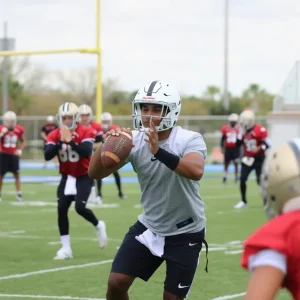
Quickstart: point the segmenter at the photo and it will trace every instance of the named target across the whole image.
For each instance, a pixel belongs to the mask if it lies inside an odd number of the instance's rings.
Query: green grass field
[[[139,188],[137,183],[124,184],[124,191],[129,199],[119,201],[115,185],[108,183],[103,186],[104,204],[117,204],[113,207],[97,207],[93,209],[99,219],[105,220],[110,240],[107,248],[103,250],[98,248],[93,227],[79,216],[72,208],[70,212],[71,238],[74,259],[66,261],[54,261],[53,257],[60,246],[56,220],[56,186],[43,183],[31,184],[23,184],[24,203],[15,203],[15,190],[13,184],[4,184],[0,209],[0,299],[30,299],[28,295],[36,299],[105,299],[106,285],[112,260],[128,227],[136,221],[138,215],[142,210],[139,204]],[[257,227],[266,220],[259,195],[258,189],[254,181],[249,182],[248,195],[250,204],[248,209],[234,211],[233,206],[239,199],[238,186],[231,182],[223,186],[220,179],[213,179],[203,178],[201,186],[201,194],[206,204],[207,223],[207,239],[210,248],[209,257],[208,273],[204,272],[205,264],[205,251],[201,255],[200,264],[188,299],[241,299],[241,296],[224,297],[239,294],[245,291],[248,278],[248,273],[239,266],[242,241]],[[165,269],[163,265],[147,283],[137,279],[130,291],[130,299],[137,300],[153,300],[162,298]],[[57,170],[28,170],[21,173],[31,175],[57,175]],[[286,293],[281,293],[277,299],[289,299]]]

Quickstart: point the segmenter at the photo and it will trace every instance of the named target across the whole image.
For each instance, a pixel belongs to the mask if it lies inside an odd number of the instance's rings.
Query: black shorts
[[[75,195],[65,195],[64,193],[65,187],[67,180],[67,175],[63,174],[62,173],[62,177],[60,181],[59,185],[57,189],[57,198],[60,202],[63,198],[64,199],[71,202],[73,201],[77,201],[77,199],[82,202],[87,202],[89,196],[91,191],[93,178],[92,180],[88,175],[84,175],[76,178],[76,186],[77,194]]]
[[[164,289],[169,292],[180,297],[186,297],[191,287],[198,264],[200,252],[204,241],[205,233],[205,229],[197,233],[189,233],[165,237],[164,254],[160,257],[153,255],[148,248],[134,238],[148,229],[141,223],[138,220],[129,230],[125,236],[113,262],[111,272],[125,274],[135,278],[138,277],[147,282],[161,264],[165,261],[167,270],[164,285]]]
[[[1,153],[0,154],[0,172],[1,176],[3,176],[8,172],[10,172],[14,174],[18,174],[19,172],[19,156],[11,154]]]
[[[240,157],[240,151],[239,147],[230,148],[226,147],[225,146],[224,158],[224,162],[226,163],[230,163],[228,162],[234,161],[234,162],[238,160]]]
[[[243,182],[247,181],[248,177],[252,170],[255,170],[256,174],[257,183],[259,184],[260,180],[261,170],[262,172],[262,167],[264,160],[265,157],[264,156],[260,156],[256,158],[255,157],[254,164],[253,162],[252,166],[248,166],[243,163],[241,165],[241,175],[240,179],[242,183]]]

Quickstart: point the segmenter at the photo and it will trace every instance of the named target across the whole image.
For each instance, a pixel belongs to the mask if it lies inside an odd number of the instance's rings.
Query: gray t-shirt
[[[137,219],[154,233],[163,236],[167,236],[190,232],[190,233],[200,231],[206,226],[206,220],[204,210],[204,204],[199,193],[200,181],[187,179],[179,175],[154,158],[149,149],[149,145],[143,140],[148,137],[142,132],[133,131],[133,142],[134,146],[127,160],[131,163],[137,175],[141,191],[141,201],[144,211]],[[159,142],[160,147],[182,158],[182,157],[188,153],[194,152],[202,154],[206,158],[207,151],[206,145],[201,134],[183,129],[177,125],[172,130],[168,139]]]

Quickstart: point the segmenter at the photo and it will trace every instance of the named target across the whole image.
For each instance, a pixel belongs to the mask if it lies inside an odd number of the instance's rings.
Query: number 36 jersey
[[[22,139],[24,133],[24,129],[22,126],[18,125],[16,125],[12,130],[8,130],[1,139],[0,142],[0,152],[6,153],[9,154],[15,154],[18,148],[18,141]],[[0,126],[0,133],[5,126],[1,125]]]
[[[77,177],[88,174],[88,170],[89,164],[91,157],[80,157],[78,153],[73,150],[70,145],[63,143],[60,148],[58,154],[59,163],[60,167],[60,173],[70,175],[74,177]],[[89,142],[93,143],[95,139],[95,130],[91,128],[82,126],[80,123],[72,134],[72,139],[74,143],[78,145],[84,142]],[[47,137],[47,144],[57,144],[60,140],[61,136],[59,128],[50,133]]]
[[[261,150],[258,152],[255,151],[256,147],[260,147],[268,137],[268,133],[266,129],[262,125],[256,124],[250,132],[245,132],[242,137],[243,141],[244,151],[244,155],[250,157],[255,157],[260,156],[264,154],[265,150]]]

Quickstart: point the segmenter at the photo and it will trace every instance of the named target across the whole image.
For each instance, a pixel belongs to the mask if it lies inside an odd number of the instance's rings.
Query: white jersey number
[[[236,143],[237,139],[237,134],[234,132],[228,132],[226,135],[226,139],[227,143]]]
[[[15,148],[17,145],[18,137],[15,135],[5,135],[4,138],[4,142],[3,146],[6,148]]]
[[[248,140],[247,139],[245,140],[244,141],[246,148],[247,151],[250,152],[255,148],[256,148],[257,144],[257,143],[256,139],[252,139]]]
[[[80,158],[79,154],[77,152],[73,151],[70,145],[66,144],[62,144],[62,149],[59,150],[59,155],[60,161],[65,162],[69,161],[72,162],[78,162]]]

